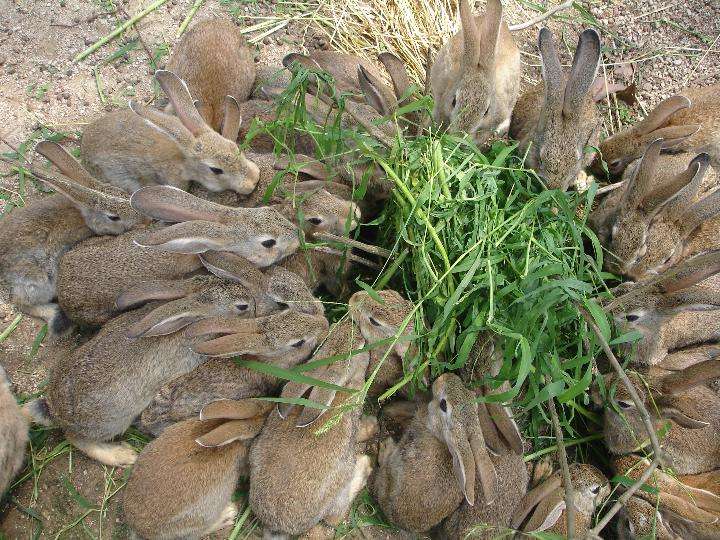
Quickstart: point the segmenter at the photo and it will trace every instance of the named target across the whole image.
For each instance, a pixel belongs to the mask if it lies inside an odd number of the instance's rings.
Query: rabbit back
[[[87,227],[81,214],[69,200],[61,195],[57,194],[34,201],[25,207],[16,209],[3,219],[2,233],[0,237],[0,278],[4,283],[12,301],[22,306],[50,303],[56,296],[56,285],[59,262],[64,253],[74,245],[92,236],[92,231]]]
[[[0,365],[0,495],[4,494],[10,483],[20,470],[24,461],[25,451],[28,441],[28,421],[19,408],[9,386],[4,369]]]
[[[204,106],[209,107],[210,117],[206,120],[218,132],[224,117],[224,100],[228,94],[241,103],[247,100],[252,90],[256,76],[253,55],[239,27],[229,20],[223,19],[209,19],[197,23],[185,34],[173,53],[166,68],[185,81],[193,98],[199,100]]]
[[[116,300],[120,294],[136,283],[150,279],[181,279],[203,267],[197,256],[159,251],[141,248],[134,244],[134,240],[147,233],[148,229],[139,229],[116,237],[92,238],[66,253],[61,260],[58,275],[58,302],[70,318],[79,323],[92,326],[101,325],[119,313],[115,305]]]
[[[126,519],[131,528],[145,538],[201,538],[219,518],[224,508],[230,501],[245,462],[247,445],[239,441],[215,448],[200,448],[195,440],[221,421],[188,420],[169,427],[162,436],[148,444],[139,456],[124,491],[123,506]]]
[[[122,109],[104,115],[88,125],[82,135],[80,148],[83,165],[97,179],[120,188],[130,193],[144,186],[168,184],[185,190],[192,177],[190,168],[180,147],[172,138],[158,131],[130,109]],[[169,117],[169,121],[181,125],[179,120]]]
[[[428,531],[457,509],[464,497],[462,492],[454,475],[452,459],[445,443],[434,436],[424,427],[425,415],[418,414],[413,419],[401,441],[387,458],[387,462],[381,463],[372,481],[371,490],[383,512],[392,523],[414,532]]]
[[[444,521],[442,528],[446,539],[459,540],[466,538],[472,532],[469,537],[490,540],[508,534],[512,516],[519,502],[526,493],[529,479],[526,467],[522,456],[514,453],[490,455],[496,470],[498,484],[496,492],[496,500],[489,506],[482,497],[482,489],[478,486],[475,491],[479,496],[473,507],[463,500],[459,508]]]
[[[127,337],[128,328],[157,306],[151,304],[134,311],[120,315],[109,321],[95,337],[59,361],[52,371],[46,395],[52,419],[69,434],[98,441],[107,441],[124,432],[151,401],[160,387],[175,378],[194,369],[205,358],[193,352],[180,334],[134,339]]]
[[[276,409],[270,414],[262,431],[252,444],[249,455],[250,477],[250,504],[254,514],[270,529],[291,534],[301,534],[309,529],[334,510],[336,498],[352,478],[358,447],[356,441],[360,412],[359,407],[343,414],[339,422],[322,434],[316,435],[314,431],[321,426],[296,427],[297,418],[294,414],[282,419]]]

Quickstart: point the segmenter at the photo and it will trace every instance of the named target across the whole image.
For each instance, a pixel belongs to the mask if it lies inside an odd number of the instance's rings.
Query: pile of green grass
[[[390,287],[402,292],[415,303],[415,312],[405,321],[412,326],[417,355],[406,361],[406,377],[380,397],[380,402],[391,397],[404,385],[424,389],[423,381],[447,371],[466,372],[477,360],[474,347],[478,339],[491,338],[503,359],[498,376],[472,380],[495,390],[482,399],[511,403],[527,437],[533,438],[534,456],[552,451],[556,442],[549,428],[548,400],[555,399],[567,446],[598,439],[599,417],[589,409],[589,390],[597,376],[594,359],[601,354],[599,343],[580,312],[580,307],[591,313],[608,340],[615,344],[632,339],[632,335],[612,339],[611,325],[595,299],[608,291],[605,281],[614,277],[602,271],[603,251],[597,238],[585,222],[594,199],[595,187],[584,193],[547,190],[535,173],[525,168],[513,142],[495,141],[489,149],[479,149],[471,140],[428,127],[418,136],[406,136],[392,117],[395,132],[390,149],[359,128],[344,126],[341,122],[346,96],[333,94],[331,78],[326,74],[299,70],[279,101],[277,120],[250,130],[273,134],[278,152],[293,153],[288,135],[299,132],[311,135],[317,143],[317,154],[332,170],[349,172],[356,163],[369,163],[365,175],[356,175],[354,194],[359,200],[366,196],[371,168],[381,169],[393,187],[392,197],[379,217],[356,232],[365,240],[371,238],[393,252],[379,273],[366,272],[355,282],[370,292]],[[339,110],[323,119],[313,119],[306,109],[304,95],[311,79],[331,94]],[[413,112],[416,118],[430,118],[432,100],[426,96],[412,102],[397,113]],[[291,380],[305,369],[280,375]]]

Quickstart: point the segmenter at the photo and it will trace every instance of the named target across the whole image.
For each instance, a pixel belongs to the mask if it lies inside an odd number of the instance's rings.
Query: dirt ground
[[[147,0],[0,0],[0,154],[22,148],[44,128],[68,133],[71,148],[85,125],[112,108],[124,106],[130,98],[151,101],[155,96],[151,78],[154,66],[162,67],[177,40],[177,30],[190,9],[192,0],[170,0],[132,29],[77,64],[72,58],[149,4]],[[549,24],[569,51],[574,48],[579,28],[595,25],[603,35],[604,63],[602,73],[625,84],[636,82],[637,105],[606,108],[606,127],[610,132],[685,86],[720,83],[720,0],[594,0],[576,2],[583,8],[571,10]],[[0,502],[0,533],[11,539],[40,538],[127,538],[118,507],[126,472],[102,467],[69,448],[59,434],[34,431],[31,464],[22,475],[27,477]],[[0,363],[7,369],[19,398],[26,399],[41,391],[52,362],[78,342],[78,335],[56,344],[47,339],[33,347],[42,324],[24,315],[16,329],[0,345]],[[270,35],[248,34],[249,38],[259,38],[256,48],[260,76],[266,76],[281,68],[280,60],[287,52],[301,50],[308,43],[328,42],[317,29],[297,20]],[[205,0],[192,22],[211,17],[234,17],[239,25],[248,26],[264,21],[258,18],[289,7],[256,0]],[[0,163],[0,196],[18,202],[41,196],[34,185],[23,185],[7,163]],[[537,27],[516,33],[526,66],[525,84],[538,80]],[[507,0],[507,21],[513,25],[537,15],[525,0]],[[20,315],[12,306],[0,301],[0,333]],[[0,198],[0,211],[8,203]],[[229,537],[229,530],[217,538]],[[35,158],[28,150],[28,161]],[[238,537],[246,537],[247,528]]]

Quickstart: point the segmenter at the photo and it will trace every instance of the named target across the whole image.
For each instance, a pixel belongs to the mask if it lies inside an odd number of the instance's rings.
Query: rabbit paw
[[[358,442],[363,442],[367,441],[373,437],[378,433],[379,429],[378,421],[375,416],[365,416],[361,418],[359,425],[357,438]]]

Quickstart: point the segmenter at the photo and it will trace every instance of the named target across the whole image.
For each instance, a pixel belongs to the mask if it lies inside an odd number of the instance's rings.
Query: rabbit
[[[635,502],[628,505],[627,520],[620,519],[618,525],[620,536],[636,538],[646,530],[652,533],[654,527],[657,531],[656,538],[674,540],[688,538],[703,540],[717,539],[720,535],[720,489],[718,469],[695,475],[672,475],[657,468],[645,483],[657,489],[656,494],[639,490],[634,495]],[[618,474],[629,477],[633,481],[637,481],[650,465],[649,459],[631,455],[614,459],[613,467]]]
[[[191,95],[200,102],[200,112],[208,126],[219,132],[225,116],[225,96],[231,96],[238,104],[248,100],[254,85],[256,73],[253,55],[239,27],[227,19],[211,18],[199,22],[187,31],[172,52],[166,68],[185,82]]]
[[[144,186],[166,184],[186,190],[191,180],[198,182],[211,191],[232,190],[246,194],[253,190],[259,175],[258,168],[237,148],[236,141],[241,120],[237,101],[229,96],[224,100],[225,112],[222,135],[215,132],[203,119],[197,110],[186,85],[178,76],[168,70],[157,70],[155,78],[168,96],[178,118],[134,102],[130,102],[130,108],[113,112],[99,118],[85,129],[81,142],[81,157],[88,170],[97,178],[131,193]]]
[[[35,150],[57,165],[62,174],[46,173],[41,179],[56,190],[57,194],[41,198],[25,207],[17,209],[3,219],[3,233],[0,237],[0,277],[9,293],[10,300],[26,313],[45,320],[52,335],[62,334],[71,324],[56,302],[60,258],[72,247],[96,234],[120,234],[138,224],[143,219],[131,209],[126,195],[119,190],[96,181],[81,167],[77,161],[56,143],[41,140]]]
[[[260,170],[259,180],[254,191],[246,196],[238,196],[232,192],[223,192],[219,194],[224,200],[228,194],[232,200],[222,202],[231,206],[251,208],[269,204],[290,221],[298,223],[310,237],[317,231],[332,233],[343,236],[357,227],[361,220],[361,212],[358,205],[348,199],[352,196],[352,190],[344,184],[326,181],[329,175],[323,168],[315,168],[310,175],[300,171],[296,176],[292,171],[282,172],[278,169],[278,161],[273,154],[262,154],[248,153],[247,155],[257,164]],[[214,202],[220,202],[217,197],[191,189],[189,193]],[[295,159],[310,160],[309,156],[295,156]]]
[[[371,486],[371,492],[390,522],[404,529],[418,533],[428,531],[456,510],[464,499],[470,506],[488,506],[497,510],[496,497],[503,498],[513,490],[504,490],[504,482],[511,474],[504,477],[496,474],[497,464],[488,453],[474,402],[475,395],[466,389],[460,378],[451,373],[445,373],[435,380],[432,386],[433,399],[425,406],[419,406],[410,424],[397,445],[392,439],[385,439],[378,456],[379,466]],[[522,472],[527,484],[527,473],[519,455]],[[462,521],[462,515],[457,515],[455,521]]]
[[[29,411],[37,421],[49,422],[63,429],[68,440],[83,452],[104,464],[124,466],[134,462],[135,453],[126,446],[106,442],[123,433],[150,402],[162,386],[193,369],[220,348],[223,338],[205,341],[196,336],[205,334],[192,327],[182,330],[193,323],[219,316],[225,317],[225,324],[232,324],[235,319],[249,315],[252,296],[243,285],[226,283],[219,279],[217,284],[185,297],[158,306],[151,304],[113,319],[105,325],[95,337],[59,362],[52,371],[46,394],[47,414],[42,409],[43,401],[30,406]],[[286,310],[279,313],[250,321],[242,328],[244,335],[227,336],[235,340],[235,354],[251,354],[268,360],[305,347],[310,350],[321,332],[317,318]]]
[[[240,255],[259,267],[266,267],[276,263],[294,252],[299,246],[297,227],[291,223],[274,208],[236,208],[219,205],[199,198],[172,186],[150,186],[137,190],[131,197],[130,204],[138,212],[152,218],[177,224],[150,233],[135,242],[138,246],[173,253],[196,254],[210,250],[229,251]]]
[[[694,254],[714,247],[713,230],[716,226],[713,220],[703,223],[720,211],[720,204],[716,205],[714,191],[698,202],[693,202],[698,194],[709,165],[709,158],[706,153],[698,155],[691,161],[686,169],[664,185],[658,186],[654,182],[657,163],[662,146],[662,140],[656,140],[648,147],[634,176],[630,180],[611,218],[607,220],[611,225],[608,246],[612,254],[607,258],[609,270],[618,272],[637,280],[663,271],[685,256]]]
[[[591,168],[596,177],[605,177],[601,159],[606,162],[611,177],[618,177],[631,162],[639,158],[650,143],[659,138],[665,139],[663,150],[672,153],[696,153],[704,152],[709,154],[714,167],[720,166],[720,112],[716,99],[720,84],[716,84],[705,87],[684,89],[679,95],[675,95],[661,102],[642,120],[604,140],[600,145],[600,155],[595,156]]]
[[[361,291],[354,294],[350,303],[354,319],[367,343],[370,344],[396,336],[413,309],[413,304],[405,299],[398,292],[391,290],[377,291],[382,303],[372,298],[367,292]],[[411,342],[401,338],[412,335],[414,328],[413,320],[411,319],[402,331],[402,335],[394,345],[372,348],[369,352],[370,358],[366,378],[372,381],[367,394],[376,398],[403,379],[404,375],[403,359],[412,360],[416,352]]]
[[[720,397],[703,383],[720,377],[717,359],[712,359],[692,365],[683,370],[670,373],[651,367],[644,378],[636,372],[630,372],[628,376],[650,414],[656,431],[669,422],[669,430],[660,442],[667,458],[672,461],[673,469],[679,474],[697,474],[717,468],[720,461],[720,433],[718,429],[720,422]],[[637,451],[647,446],[649,441],[641,416],[624,385],[618,384],[604,411],[604,440],[609,451],[617,456]],[[604,376],[606,389],[617,379],[613,376]],[[593,392],[595,403],[603,403],[598,394]]]
[[[4,369],[0,364],[0,499],[4,495],[12,480],[21,469],[25,458],[25,450],[29,441],[28,430],[28,418],[18,406],[10,388],[10,382]]]
[[[161,436],[146,446],[139,456],[124,490],[123,507],[126,521],[133,531],[148,539],[198,539],[233,524],[238,510],[232,499],[239,476],[247,476],[247,454],[250,441],[257,435],[271,406],[268,402],[249,400],[222,400],[210,403],[203,408],[198,419],[189,419],[169,427]]]
[[[305,532],[318,524],[322,520],[334,525],[343,520],[353,499],[364,486],[372,469],[369,456],[359,454],[358,444],[363,437],[361,418],[362,408],[355,392],[362,387],[368,363],[368,352],[354,352],[364,347],[364,340],[351,321],[347,317],[335,326],[321,347],[314,353],[313,360],[349,354],[349,358],[326,365],[322,364],[305,374],[311,377],[329,383],[333,389],[294,382],[285,385],[281,398],[301,398],[309,391],[309,400],[337,411],[337,416],[329,420],[327,429],[321,427],[319,433],[311,424],[317,420],[322,411],[307,406],[301,411],[295,406],[283,402],[269,415],[259,436],[254,440],[249,453],[250,475],[249,504],[255,516],[263,523],[266,537],[285,538]],[[347,390],[335,393],[339,385]]]
[[[563,71],[551,31],[544,27],[539,34],[538,45],[541,55],[543,82],[520,96],[513,111],[509,131],[510,137],[519,141],[519,153],[526,156],[526,165],[537,172],[545,181],[548,188],[566,190],[573,184],[581,170],[588,165],[590,156],[586,151],[589,146],[596,146],[599,137],[600,117],[589,91],[594,80],[601,58],[600,35],[593,29],[586,29],[580,36],[567,79]]]
[[[568,537],[566,512],[565,489],[560,474],[556,473],[526,494],[521,501],[513,517],[512,528],[519,529],[527,516],[534,510],[533,514],[522,529],[525,533],[542,532],[557,535],[564,538]],[[573,463],[569,465],[570,480],[574,490],[575,524],[574,535],[578,538],[585,538],[592,525],[592,517],[596,510],[610,494],[610,484],[606,477],[594,466],[583,463]]]
[[[657,510],[654,502],[650,503],[636,495],[634,495],[624,504],[624,508],[619,512],[616,529],[617,536],[619,540],[634,540],[638,538],[653,538],[657,540],[683,540],[668,529],[668,524],[663,517],[662,513]]]
[[[461,29],[443,45],[433,63],[430,72],[430,89],[435,102],[433,113],[435,121],[456,130],[465,132],[472,136],[476,143],[485,144],[494,132],[502,136],[508,132],[512,112],[519,95],[521,72],[520,51],[514,41],[502,16],[502,5],[500,0],[488,0],[485,15],[473,16],[468,0],[459,0]]]

